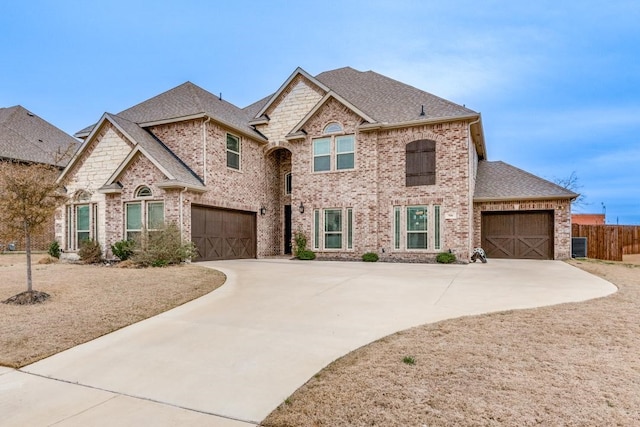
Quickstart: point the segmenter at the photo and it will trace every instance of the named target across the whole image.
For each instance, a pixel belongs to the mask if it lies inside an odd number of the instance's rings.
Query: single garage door
[[[251,258],[256,258],[256,215],[252,212],[239,211],[199,206],[193,206],[191,215],[192,225],[192,240],[195,245],[199,256],[196,261]]]
[[[482,212],[482,246],[489,258],[541,259],[554,259],[553,211],[534,211],[530,212]]]

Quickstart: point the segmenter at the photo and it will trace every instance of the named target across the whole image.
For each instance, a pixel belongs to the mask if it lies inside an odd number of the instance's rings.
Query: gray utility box
[[[587,258],[587,237],[572,237],[572,248],[571,252],[573,258]]]

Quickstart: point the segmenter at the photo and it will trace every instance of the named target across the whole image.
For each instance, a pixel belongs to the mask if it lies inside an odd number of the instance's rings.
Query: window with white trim
[[[441,207],[438,205],[417,205],[415,206],[394,206],[393,217],[393,246],[394,250],[437,250],[441,249]]]
[[[322,172],[344,170],[350,170],[355,168],[355,135],[351,134],[347,135],[340,135],[343,131],[342,126],[335,122],[327,125],[322,133],[328,136],[320,138],[313,139],[313,172]]]
[[[288,195],[292,194],[292,176],[291,172],[285,174],[285,180],[284,184],[285,188],[285,194]]]
[[[97,203],[91,203],[91,194],[83,190],[79,190],[72,198],[73,202],[67,206],[67,233],[66,242],[67,250],[74,251],[80,248],[82,242],[97,238]]]
[[[226,145],[227,167],[237,170],[240,170],[241,164],[240,160],[241,158],[241,143],[240,138],[231,134],[227,133],[226,138]]]
[[[314,219],[313,248],[317,250],[323,249],[328,250],[353,249],[353,208],[332,208],[330,209],[315,209],[313,217]]]
[[[125,238],[128,240],[137,240],[144,229],[150,232],[156,231],[160,229],[164,226],[164,202],[155,200],[142,200],[138,201],[133,201],[125,203],[124,209],[125,213]],[[150,188],[146,186],[142,186],[134,192],[137,198],[152,198],[153,194]]]

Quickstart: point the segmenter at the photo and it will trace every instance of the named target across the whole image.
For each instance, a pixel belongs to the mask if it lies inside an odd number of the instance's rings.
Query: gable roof
[[[424,91],[372,71],[361,72],[350,67],[345,67],[317,74],[316,79],[344,98],[380,123],[400,123],[439,118],[470,118],[479,114],[472,110]],[[420,114],[424,106],[424,115]]]
[[[250,118],[245,111],[190,82],[186,82],[176,87],[120,112],[116,116],[138,124],[143,127],[151,126],[155,124],[166,123],[207,116],[220,123],[247,135],[260,140],[264,138],[252,128],[248,124]],[[88,135],[95,125],[92,125],[75,134],[80,137]]]
[[[474,198],[474,202],[490,201],[531,200],[572,199],[577,198],[577,194],[558,185],[501,161],[479,161],[478,166]]]
[[[79,146],[80,142],[53,125],[19,105],[7,108],[0,108],[0,158],[13,159],[20,161],[41,163],[64,167],[68,162],[69,158],[58,158],[67,153],[73,154]]]
[[[105,184],[102,189],[112,186],[120,175],[139,152],[146,157],[166,176],[168,180],[158,185],[162,187],[187,187],[194,190],[204,191],[204,186],[200,178],[169,149],[149,132],[133,122],[113,114],[105,113],[98,123],[93,128],[86,142],[74,157],[58,180],[62,180],[64,176],[80,158],[83,151],[90,145],[89,141],[97,134],[99,129],[106,123],[110,123],[120,131],[134,146],[130,153],[114,172]]]

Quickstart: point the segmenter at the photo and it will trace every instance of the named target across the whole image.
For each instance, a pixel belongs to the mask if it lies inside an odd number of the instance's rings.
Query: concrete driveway
[[[28,366],[18,371],[0,367],[0,411],[3,425],[48,425],[65,426],[88,425],[184,425],[240,427],[256,424],[314,374],[340,356],[381,337],[413,326],[455,317],[501,310],[527,308],[595,298],[616,292],[612,284],[561,262],[490,260],[488,264],[449,265],[332,262],[303,262],[278,259],[200,263],[224,272],[229,278],[224,286],[208,295],[170,311]]]

